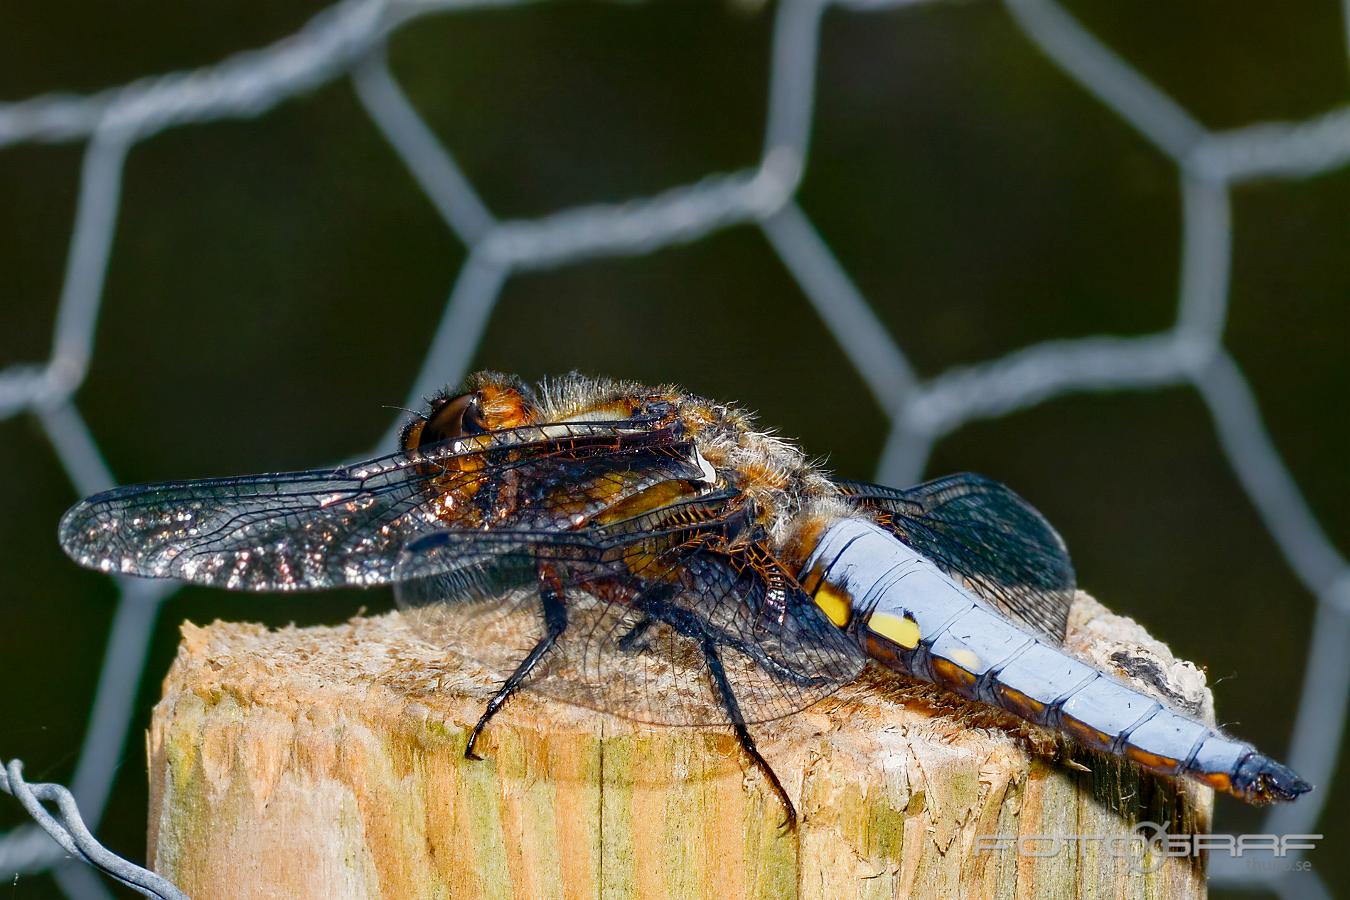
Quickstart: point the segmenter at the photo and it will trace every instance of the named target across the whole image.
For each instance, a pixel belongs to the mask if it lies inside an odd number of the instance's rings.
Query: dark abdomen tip
[[[1313,786],[1288,767],[1258,753],[1253,753],[1244,760],[1239,767],[1233,782],[1234,793],[1253,803],[1289,802],[1312,790]]]

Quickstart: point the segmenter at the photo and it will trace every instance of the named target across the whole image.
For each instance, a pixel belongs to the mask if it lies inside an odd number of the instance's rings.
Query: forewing
[[[867,510],[907,544],[932,559],[949,574],[962,579],[976,593],[1012,619],[1059,644],[1063,642],[1076,583],[1074,570],[1063,539],[1038,511],[1005,485],[980,475],[965,473],[945,477],[903,490],[860,482],[839,482],[846,496]]]
[[[288,473],[131,486],[108,491],[76,504],[62,520],[58,536],[66,552],[82,565],[107,571],[151,577],[170,577],[241,590],[290,590],[387,583],[394,577],[394,564],[403,545],[459,516],[477,528],[508,508],[517,525],[571,527],[603,508],[663,480],[703,478],[703,472],[667,434],[627,432],[615,423],[583,423],[517,429],[477,439],[467,448],[454,441],[421,451],[394,454],[338,468]]]
[[[710,725],[731,722],[708,677],[705,647],[715,647],[746,722],[773,720],[807,707],[857,676],[865,661],[857,646],[823,617],[794,581],[770,561],[710,547],[716,534],[696,529],[626,534],[617,539],[600,529],[581,533],[441,533],[418,540],[404,557],[396,592],[401,607],[418,622],[424,636],[449,650],[483,664],[504,679],[544,634],[538,578],[557,578],[564,587],[568,629],[525,684],[528,688],[565,701],[646,722],[673,725]]]

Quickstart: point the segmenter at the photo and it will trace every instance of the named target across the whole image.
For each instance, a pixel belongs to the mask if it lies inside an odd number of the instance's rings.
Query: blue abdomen
[[[853,634],[872,658],[897,671],[942,686],[962,696],[1002,708],[1026,720],[1062,731],[1088,747],[1128,758],[1148,769],[1164,775],[1185,775],[1251,802],[1290,799],[1310,788],[1290,770],[1257,752],[1255,748],[1155,699],[1067,653],[1055,642],[1019,626],[883,527],[866,519],[839,519],[826,530],[809,555],[801,575],[802,584],[833,622]]]

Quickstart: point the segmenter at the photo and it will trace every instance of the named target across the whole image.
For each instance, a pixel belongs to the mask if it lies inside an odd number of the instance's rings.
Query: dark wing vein
[[[846,496],[866,509],[908,545],[931,558],[948,573],[961,578],[977,594],[1017,622],[1062,644],[1077,580],[1063,539],[1038,511],[1005,485],[980,475],[965,473],[945,477],[903,490],[860,482],[839,482]]]
[[[665,432],[636,432],[625,423],[575,423],[485,435],[467,450],[452,442],[413,452],[402,452],[332,469],[132,486],[114,489],[76,504],[62,520],[58,536],[67,553],[83,565],[107,571],[153,577],[174,577],[202,583],[247,590],[292,590],[389,582],[400,548],[414,537],[447,525],[442,497],[471,493],[507,479],[522,493],[512,507],[522,523],[541,525],[577,515],[589,515],[605,505],[661,480],[699,477],[701,473]]]

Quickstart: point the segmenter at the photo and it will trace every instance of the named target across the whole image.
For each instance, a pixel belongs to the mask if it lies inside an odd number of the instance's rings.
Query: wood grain
[[[753,728],[761,749],[796,801],[803,820],[795,834],[780,830],[781,810],[761,776],[743,757],[728,729],[652,728],[525,693],[506,705],[479,743],[484,761],[463,759],[466,736],[494,685],[491,671],[425,642],[402,616],[393,613],[331,627],[270,629],[250,624],[187,625],[148,734],[151,792],[148,853],[156,869],[196,898],[813,897],[1197,897],[1205,894],[1203,870],[1190,859],[1172,859],[1142,875],[1092,840],[1068,848],[1046,841],[1025,843],[1035,854],[982,849],[979,836],[1127,835],[1138,820],[1163,822],[1180,831],[1206,831],[1212,802],[1210,790],[1141,774],[1126,764],[1066,747],[1052,734],[871,667],[858,681],[796,716]],[[1203,674],[1082,593],[1071,620],[1069,646],[1082,657],[1115,672],[1123,654],[1156,669],[1166,690],[1213,718]]]

